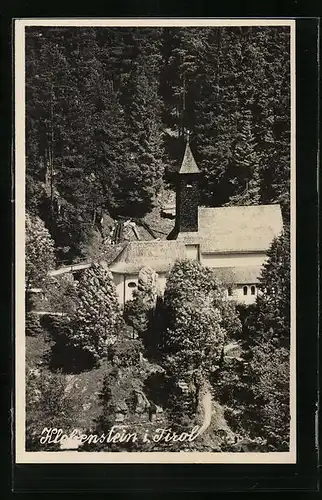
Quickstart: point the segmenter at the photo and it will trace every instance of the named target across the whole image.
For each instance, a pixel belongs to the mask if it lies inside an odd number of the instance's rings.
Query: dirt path
[[[202,421],[201,426],[199,430],[198,435],[200,435],[205,432],[210,425],[211,424],[212,414],[212,397],[210,389],[207,386],[203,391],[202,395],[199,402],[199,407],[202,411],[203,418]]]

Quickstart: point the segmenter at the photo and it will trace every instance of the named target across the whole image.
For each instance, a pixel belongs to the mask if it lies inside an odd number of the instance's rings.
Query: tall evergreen
[[[152,207],[166,174],[180,163],[183,152],[183,134],[188,128],[197,163],[203,172],[201,187],[201,202],[213,206],[227,204],[281,203],[286,217],[289,208],[290,144],[290,72],[288,28],[274,27],[141,28],[135,27],[108,28],[37,27],[26,29],[27,153],[26,193],[28,210],[44,219],[53,236],[60,259],[72,259],[78,257],[105,209],[114,217],[127,216],[143,217]]]
[[[123,206],[122,210],[128,214],[135,212],[137,216],[141,216],[148,212],[152,207],[155,197],[160,189],[163,175],[161,135],[161,101],[159,95],[160,51],[160,29],[138,29],[131,32],[131,44],[132,50],[129,56],[128,69],[125,80],[120,90],[120,98],[123,105],[129,146],[128,156],[120,183]]]
[[[235,177],[231,176],[230,181],[234,186],[235,190],[235,194],[230,197],[230,204],[235,205],[259,204],[260,200],[260,169],[259,165],[260,159],[260,155],[257,151],[257,146],[252,129],[252,113],[248,108],[243,114],[241,121],[241,130],[236,139],[233,151],[233,158],[235,173]]]

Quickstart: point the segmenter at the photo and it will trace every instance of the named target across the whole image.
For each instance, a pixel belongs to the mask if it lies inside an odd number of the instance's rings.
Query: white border
[[[14,20],[15,72],[15,216],[16,231],[15,262],[16,306],[15,310],[16,332],[15,354],[16,358],[15,424],[15,436],[16,444],[15,455],[16,463],[189,463],[227,463],[231,464],[244,463],[296,463],[296,292],[296,199],[295,170],[296,166],[295,81],[295,19],[188,19],[158,19],[120,19],[64,19],[60,18],[46,19],[37,19],[18,19]],[[286,26],[290,26],[291,98],[291,298],[291,321],[290,386],[291,426],[290,435],[290,452],[256,453],[219,453],[191,452],[180,453],[174,452],[100,452],[29,452],[25,451],[25,303],[24,295],[25,255],[25,26],[79,26],[112,27],[133,26],[143,27],[162,26],[172,26]]]

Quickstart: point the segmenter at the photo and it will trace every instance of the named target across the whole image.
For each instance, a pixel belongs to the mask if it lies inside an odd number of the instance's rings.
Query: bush
[[[95,361],[91,355],[80,347],[74,345],[73,340],[75,324],[68,316],[56,316],[48,314],[43,316],[42,323],[46,329],[53,343],[50,353],[48,355],[48,363],[51,370],[61,370],[65,373],[79,373],[85,370],[91,369],[95,366]]]
[[[61,317],[47,316],[46,321],[47,328],[53,337],[56,343],[53,349],[53,360],[55,366],[60,366],[69,371],[78,371],[82,369],[92,367],[107,356],[110,346],[113,345],[124,325],[118,303],[115,286],[110,272],[98,264],[94,264],[84,272],[79,282],[62,284],[62,296],[58,293],[56,303],[60,302],[68,313]]]
[[[26,288],[28,289],[31,285],[36,286],[42,286],[47,276],[48,270],[54,267],[55,262],[54,253],[54,243],[43,221],[37,216],[26,213],[26,260],[25,264],[26,270]]]
[[[259,436],[267,441],[267,451],[288,451],[289,447],[290,424],[289,377],[289,351],[283,347],[277,348],[269,342],[264,346],[257,347],[253,349],[252,369],[254,374],[253,387],[252,387],[259,410],[258,420],[259,428]]]
[[[124,337],[114,344],[110,349],[109,356],[109,360],[115,365],[121,367],[134,366],[138,366],[140,362],[141,356],[143,351],[143,347],[142,342],[138,339],[135,340]]]
[[[43,328],[42,328],[40,320],[39,315],[32,312],[27,312],[26,316],[25,325],[25,331],[27,336],[33,336],[35,337],[43,333]]]
[[[137,333],[142,336],[150,327],[157,299],[157,290],[156,285],[157,279],[157,275],[151,268],[145,267],[140,270],[138,278],[138,287],[133,294],[133,299],[125,304],[124,313],[124,318],[127,323],[132,326]]]
[[[74,428],[79,410],[77,399],[69,388],[65,377],[61,373],[53,374],[46,370],[41,369],[29,368],[26,374],[26,449],[29,451],[54,451],[59,449],[59,444],[52,444],[42,445],[39,440],[42,432],[45,427],[50,428],[62,428],[64,432],[68,433]]]

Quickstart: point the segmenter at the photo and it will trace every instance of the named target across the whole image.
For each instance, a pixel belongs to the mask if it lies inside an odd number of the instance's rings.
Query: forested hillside
[[[189,130],[191,146],[203,175],[201,186],[201,203],[212,206],[227,204],[281,203],[287,219],[289,200],[290,155],[290,92],[289,29],[280,27],[134,28],[26,28],[26,139],[27,173],[26,188],[27,210],[43,220],[54,239],[58,257],[71,260],[81,254],[83,248],[98,230],[103,212],[115,219],[122,217],[143,217],[150,212],[161,189],[171,186],[171,173],[179,166],[183,152],[185,131]]]
[[[98,264],[87,269],[78,281],[63,281],[48,296],[52,312],[42,316],[30,310],[26,317],[26,444],[29,451],[53,451],[61,449],[58,442],[44,443],[40,438],[45,429],[59,428],[68,435],[75,429],[92,436],[108,435],[116,424],[137,435],[137,441],[94,441],[91,446],[78,444],[80,451],[141,451],[276,452],[289,450],[290,406],[289,378],[290,312],[290,268],[289,235],[287,231],[272,243],[260,279],[261,294],[252,306],[242,306],[226,299],[220,283],[212,270],[193,260],[177,262],[170,271],[163,297],[157,295],[156,273],[147,267],[141,271],[138,287],[122,314],[119,307],[112,275]],[[178,434],[190,432],[198,425],[198,438],[191,442],[184,439],[174,441],[156,438],[161,431]]]

